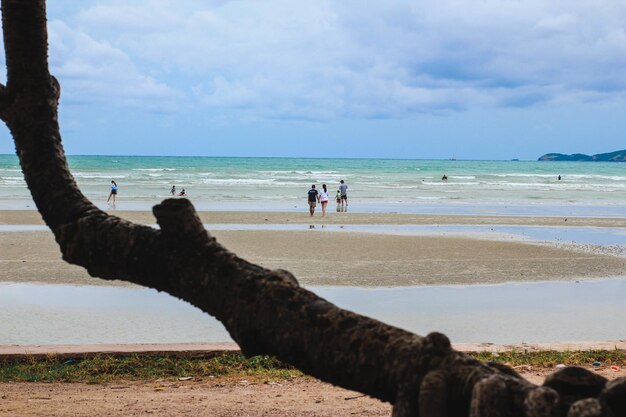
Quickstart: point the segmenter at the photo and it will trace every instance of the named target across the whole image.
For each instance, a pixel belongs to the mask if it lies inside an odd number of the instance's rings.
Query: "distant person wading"
[[[112,201],[112,203],[115,204],[117,192],[118,190],[118,186],[114,180],[112,180],[111,183],[111,190],[108,198],[107,200],[107,204],[111,199]]]

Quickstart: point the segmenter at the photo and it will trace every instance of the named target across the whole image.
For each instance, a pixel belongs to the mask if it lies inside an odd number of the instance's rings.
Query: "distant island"
[[[626,149],[622,150],[606,153],[592,155],[580,154],[573,154],[569,155],[557,153],[549,153],[542,156],[537,161],[579,161],[602,162],[626,162]]]

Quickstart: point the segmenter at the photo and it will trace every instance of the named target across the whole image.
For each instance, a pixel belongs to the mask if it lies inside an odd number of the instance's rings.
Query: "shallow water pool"
[[[341,307],[361,313],[420,334],[436,331],[444,332],[456,343],[484,342],[501,343],[613,340],[626,339],[626,278],[616,278],[603,280],[559,283],[554,282],[492,285],[384,288],[314,287],[310,289]],[[0,344],[32,345],[37,344],[160,343],[229,341],[228,334],[219,322],[186,303],[152,289],[84,286],[17,284],[0,284]]]

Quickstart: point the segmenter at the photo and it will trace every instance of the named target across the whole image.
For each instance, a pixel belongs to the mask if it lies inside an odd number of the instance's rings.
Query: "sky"
[[[241,1],[217,0],[90,0],[48,2],[49,71],[61,81],[60,126],[67,154],[247,156],[450,159],[535,159],[547,152],[595,154],[626,148],[626,2],[615,0],[402,0],[380,1],[357,0]],[[0,153],[14,153],[14,145],[5,126],[0,129]],[[0,78],[6,80],[3,49]]]

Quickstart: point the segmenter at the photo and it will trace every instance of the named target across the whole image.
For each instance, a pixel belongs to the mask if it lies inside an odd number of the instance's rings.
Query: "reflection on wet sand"
[[[312,287],[313,291],[341,307],[367,315],[420,334],[436,331],[444,332],[456,343],[484,342],[503,343],[608,340],[622,340],[626,332],[626,312],[623,301],[626,297],[626,278],[560,283],[551,282],[490,285],[382,288]],[[151,289],[60,285],[6,284],[0,284],[0,344],[36,345],[41,344],[153,343],[212,342],[231,340],[220,323],[186,303]]]

